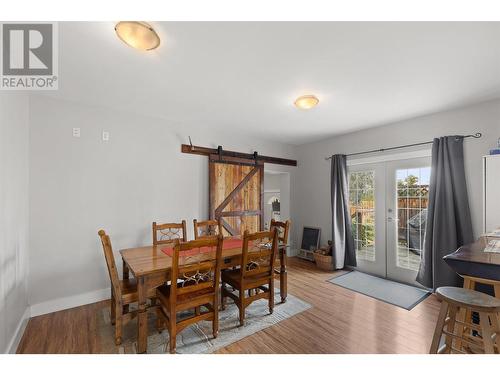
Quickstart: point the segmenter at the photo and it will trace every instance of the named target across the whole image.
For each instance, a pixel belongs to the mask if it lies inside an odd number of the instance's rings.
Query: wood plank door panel
[[[210,193],[210,217],[217,219],[222,218],[222,222],[225,236],[232,235],[242,235],[246,229],[253,233],[262,230],[263,220],[263,164],[254,162],[250,160],[227,160],[215,155],[210,157],[209,163]]]

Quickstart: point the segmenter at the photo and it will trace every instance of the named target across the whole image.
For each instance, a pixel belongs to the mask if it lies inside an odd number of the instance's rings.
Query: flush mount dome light
[[[147,22],[133,21],[121,21],[116,24],[115,29],[117,35],[123,42],[132,47],[141,50],[152,50],[158,47],[160,43],[160,38],[153,28]]]
[[[310,109],[314,107],[319,103],[319,99],[316,96],[312,95],[303,95],[296,99],[294,103],[297,108],[304,109]]]

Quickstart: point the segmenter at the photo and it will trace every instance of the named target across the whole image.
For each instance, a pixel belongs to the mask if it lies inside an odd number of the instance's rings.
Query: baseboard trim
[[[6,354],[15,354],[17,350],[17,348],[21,340],[30,317],[30,308],[28,305],[25,310],[11,339],[7,348]]]
[[[63,310],[80,306],[105,300],[110,298],[110,288],[97,290],[72,296],[54,299],[36,304],[31,306],[31,317],[33,317],[50,313]]]

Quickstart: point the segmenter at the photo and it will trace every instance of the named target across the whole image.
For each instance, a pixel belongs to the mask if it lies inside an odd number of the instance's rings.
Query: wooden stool
[[[500,300],[500,281],[487,279],[465,275],[460,275],[463,279],[463,288],[468,289],[475,290],[477,283],[485,285],[488,285],[492,287],[494,291],[494,296]],[[469,310],[462,309],[459,314],[459,320],[467,322],[472,322],[472,310],[468,309]],[[464,332],[470,332],[470,329],[468,327],[464,327]]]
[[[460,275],[464,280],[463,287],[466,289],[470,289],[475,290],[476,284],[477,283],[478,283],[491,286],[494,290],[494,294],[496,298],[500,299],[500,281],[487,279],[476,277],[464,275]]]
[[[430,354],[453,353],[459,353],[463,354],[474,353],[485,353],[490,354],[499,353],[500,343],[500,300],[489,295],[472,290],[454,287],[441,287],[436,290],[436,294],[441,303],[441,307],[436,326],[430,350]],[[461,310],[479,312],[480,323],[476,324],[457,319]],[[477,336],[472,336],[466,328],[477,331],[481,335]],[[443,334],[445,335],[445,345],[439,348],[440,341]]]

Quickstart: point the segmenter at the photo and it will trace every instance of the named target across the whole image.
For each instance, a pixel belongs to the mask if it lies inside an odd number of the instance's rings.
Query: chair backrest
[[[98,233],[99,237],[100,237],[103,248],[105,258],[110,279],[112,286],[115,299],[121,297],[121,291],[119,279],[112,248],[111,242],[109,237],[102,228]]]
[[[172,257],[171,280],[172,279],[170,295],[171,302],[175,303],[177,296],[191,293],[195,293],[200,290],[208,288],[215,293],[216,299],[218,290],[222,261],[222,253],[223,237],[219,235],[186,242],[177,242],[174,247],[174,251]],[[193,255],[192,250],[198,250]]]
[[[153,245],[164,244],[174,244],[180,241],[185,242],[187,241],[186,222],[184,219],[181,223],[172,223],[158,224],[154,221],[152,225],[153,237]]]
[[[288,238],[290,226],[291,222],[288,220],[284,222],[276,221],[275,219],[271,219],[270,228],[271,232],[275,227],[277,229],[278,233],[278,239],[280,243],[280,244],[287,245],[288,243]]]
[[[264,231],[250,234],[247,230],[244,233],[243,240],[241,276],[242,281],[247,278],[255,276],[263,276],[261,277],[273,276],[275,259],[278,245],[278,235],[276,229],[269,231]]]
[[[221,225],[220,221],[216,220],[197,221],[195,218],[193,221],[194,231],[194,235],[195,239],[203,238],[206,237],[217,236],[222,233],[221,229]]]

